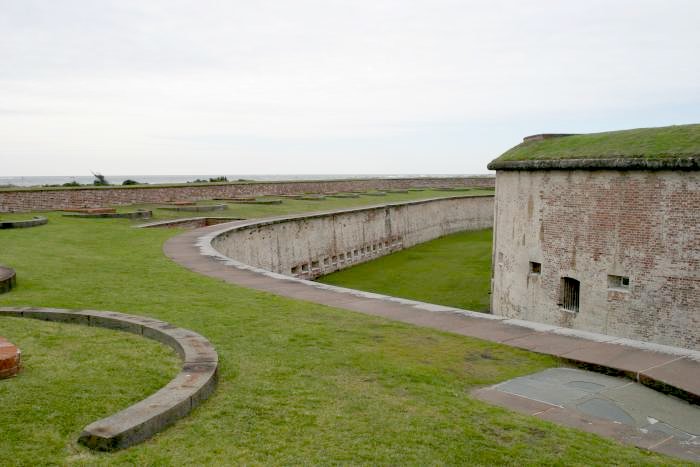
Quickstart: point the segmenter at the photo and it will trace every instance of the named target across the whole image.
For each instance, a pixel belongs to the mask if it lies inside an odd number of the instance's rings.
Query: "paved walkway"
[[[675,394],[691,402],[700,403],[700,352],[672,347],[645,343],[616,337],[584,332],[537,323],[502,318],[497,316],[332,286],[285,276],[245,265],[225,257],[211,247],[210,240],[222,231],[289,218],[310,216],[309,212],[298,215],[293,215],[247,221],[239,221],[191,230],[168,240],[164,246],[164,254],[190,270],[231,283],[292,298],[345,309],[495,342],[540,353],[556,356],[575,363],[628,376],[646,385]]]

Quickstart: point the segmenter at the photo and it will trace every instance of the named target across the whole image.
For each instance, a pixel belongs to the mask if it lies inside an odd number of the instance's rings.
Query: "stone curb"
[[[152,216],[152,211],[148,210],[138,210],[133,212],[113,213],[73,213],[63,214],[64,217],[89,218],[116,218],[139,219],[150,219]]]
[[[22,228],[26,228],[38,226],[43,225],[48,223],[48,218],[41,216],[36,216],[31,219],[26,220],[8,221],[0,221],[0,229]]]
[[[224,210],[228,209],[228,204],[214,204],[212,205],[188,206],[161,206],[157,209],[165,210],[181,212],[204,212]]]
[[[172,347],[183,361],[182,369],[178,375],[160,390],[143,400],[117,413],[92,423],[85,427],[78,441],[92,449],[103,451],[112,451],[129,447],[144,441],[188,414],[215,390],[218,374],[218,356],[210,341],[196,333],[159,320],[116,312],[25,307],[0,307],[0,316],[22,317],[55,322],[79,324],[118,330],[140,335]]]
[[[218,217],[190,217],[188,218],[176,218],[152,222],[135,226],[137,228],[151,228],[162,227],[166,228],[171,227],[186,227],[190,226],[203,227],[235,221],[246,220],[242,218]]]
[[[0,294],[8,292],[16,287],[16,273],[14,269],[8,267],[0,266]]]

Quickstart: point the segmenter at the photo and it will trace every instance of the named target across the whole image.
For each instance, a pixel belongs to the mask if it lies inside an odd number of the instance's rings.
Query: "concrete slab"
[[[543,419],[607,436],[630,444],[654,450],[663,445],[662,452],[692,460],[698,460],[697,451],[700,447],[700,407],[658,392],[627,379],[577,369],[555,368],[530,375],[510,380],[491,387],[474,391],[473,395],[482,400],[536,416]],[[545,409],[536,412],[537,407]]]

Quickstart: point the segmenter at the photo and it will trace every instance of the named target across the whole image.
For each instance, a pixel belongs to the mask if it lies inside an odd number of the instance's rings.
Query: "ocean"
[[[244,180],[265,181],[300,180],[360,179],[365,178],[396,178],[419,177],[450,177],[473,176],[465,174],[310,174],[288,175],[261,175],[223,175],[230,181]],[[81,184],[92,184],[94,177],[90,175],[77,175],[73,176],[14,176],[10,177],[0,176],[0,187],[7,186],[25,187],[51,185],[60,185],[74,181]],[[203,180],[222,176],[221,174],[199,175],[113,175],[105,174],[105,178],[110,184],[119,185],[126,180],[134,180],[141,183],[156,184],[167,184],[191,182],[198,179]],[[483,174],[475,176],[488,176]]]

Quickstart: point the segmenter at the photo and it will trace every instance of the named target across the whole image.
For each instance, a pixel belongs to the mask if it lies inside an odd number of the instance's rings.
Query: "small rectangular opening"
[[[356,256],[360,256],[358,254],[358,250],[353,250],[353,256],[358,257]]]
[[[308,272],[309,270],[309,264],[307,263],[303,264],[302,264],[301,268],[302,272]]]
[[[353,256],[352,253],[352,251],[348,251],[346,254],[346,257],[348,261],[351,261]]]
[[[336,255],[335,255],[333,256],[332,257],[332,263],[335,264],[337,263],[338,259]]]
[[[312,269],[319,269],[320,266],[319,261],[312,261],[311,265]]]
[[[339,256],[339,260],[342,261],[340,262],[345,261],[345,253],[340,253]]]
[[[327,257],[323,259],[323,262],[324,266],[329,266],[330,264],[330,259]]]
[[[529,273],[534,275],[538,275],[541,274],[541,263],[532,261],[530,261],[529,264]]]
[[[608,275],[608,288],[611,289],[625,290],[629,290],[630,280],[629,282],[629,277],[624,276],[612,275]]]
[[[390,243],[389,241],[385,241],[384,243],[384,247],[387,248],[389,247]]]
[[[295,266],[291,268],[291,272],[294,276],[295,275],[299,273],[299,266]]]
[[[580,306],[579,307],[580,284],[578,280],[568,277],[561,277],[560,288],[559,305],[566,310],[574,312],[579,312]]]

